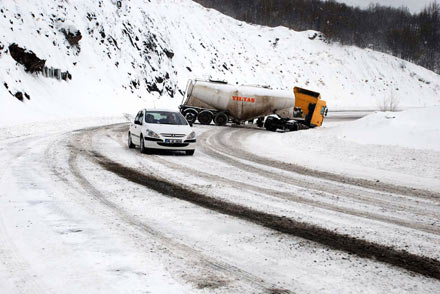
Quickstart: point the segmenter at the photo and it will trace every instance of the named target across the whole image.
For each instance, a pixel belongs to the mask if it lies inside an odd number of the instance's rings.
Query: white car
[[[152,109],[150,110],[144,109],[139,111],[134,120],[130,125],[128,135],[128,147],[133,148],[136,146],[140,146],[140,151],[143,153],[150,153],[155,150],[162,150],[185,151],[187,155],[194,155],[196,144],[196,134],[183,116],[179,112],[170,110]]]

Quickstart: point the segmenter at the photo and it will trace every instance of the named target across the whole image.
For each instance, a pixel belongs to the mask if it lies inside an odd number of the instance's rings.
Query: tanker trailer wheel
[[[216,114],[214,118],[215,125],[220,126],[224,126],[228,122],[228,118],[227,114],[223,112],[220,112]]]
[[[197,118],[197,114],[198,114],[196,110],[192,109],[188,109],[184,111],[183,114],[185,118],[191,126],[195,122]]]
[[[265,121],[264,126],[268,131],[276,132],[277,128],[277,123],[276,125],[277,119],[274,117],[268,116]]]
[[[203,111],[201,111],[198,115],[198,119],[200,123],[204,125],[208,125],[212,122],[213,118],[213,115],[211,111],[205,110]]]
[[[256,122],[257,127],[262,128],[264,125],[264,117],[259,117]]]

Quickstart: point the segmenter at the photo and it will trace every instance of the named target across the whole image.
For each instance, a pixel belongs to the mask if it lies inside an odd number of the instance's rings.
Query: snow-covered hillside
[[[144,106],[176,107],[180,102],[188,78],[209,77],[247,84],[265,84],[277,89],[289,90],[297,85],[321,92],[330,109],[375,108],[391,96],[398,100],[400,107],[440,105],[440,77],[433,72],[391,56],[373,51],[327,43],[316,37],[316,31],[296,32],[282,27],[269,28],[241,23],[212,10],[205,9],[189,0],[114,1],[50,1],[10,0],[0,3],[0,125],[52,118],[79,116],[94,116],[132,112]],[[46,60],[46,65],[69,72],[73,77],[71,81],[62,81],[24,72],[24,67],[11,58],[8,48],[13,43],[32,51],[40,58]],[[62,30],[80,30],[82,37],[78,47],[70,45]],[[31,99],[24,98],[22,102],[12,95],[18,92],[26,93]]]

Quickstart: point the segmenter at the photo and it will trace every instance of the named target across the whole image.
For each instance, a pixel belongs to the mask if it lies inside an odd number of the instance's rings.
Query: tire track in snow
[[[336,195],[343,195],[351,198],[355,198],[370,203],[386,207],[407,199],[417,203],[410,208],[420,209],[420,202],[423,201],[427,203],[420,212],[425,216],[428,213],[435,217],[439,217],[440,215],[436,209],[432,209],[432,205],[436,203],[431,199],[425,200],[415,197],[410,197],[385,191],[380,191],[349,184],[342,182],[331,181],[310,175],[304,175],[294,172],[280,169],[276,166],[269,166],[253,161],[252,158],[240,157],[235,154],[236,147],[218,147],[224,144],[219,141],[214,134],[207,135],[203,134],[202,137],[204,144],[201,146],[204,152],[211,156],[243,170],[247,171],[251,170],[264,176],[273,178],[275,180],[288,179],[290,184],[312,190],[316,190],[324,192],[329,192]],[[349,192],[348,186],[353,191],[363,192],[362,194]],[[392,201],[382,198],[383,194],[392,199]],[[407,206],[403,207],[393,207],[397,209],[409,208]],[[291,175],[281,175],[282,172],[287,172]],[[304,180],[299,177],[306,177],[311,180]],[[274,170],[278,170],[281,174],[274,173]],[[266,166],[273,171],[262,168]],[[262,165],[262,167],[257,167],[257,165]],[[299,175],[296,177],[291,177],[294,175]]]
[[[246,190],[265,194],[269,196],[278,198],[316,207],[323,209],[376,221],[408,228],[436,235],[440,235],[440,228],[436,226],[423,224],[413,221],[381,214],[344,207],[340,205],[334,205],[297,194],[270,189],[244,182],[241,182],[215,174],[215,175],[205,172],[198,171],[197,169],[182,165],[172,161],[159,157],[153,156],[149,156],[149,158],[162,165],[172,169],[178,169],[184,171],[200,178],[215,182],[219,182],[225,185],[230,186],[239,190]],[[402,210],[402,207],[379,199],[368,199],[361,199],[369,205],[379,206],[382,208],[386,207],[393,211]],[[110,130],[118,136],[117,140],[112,136],[109,137],[116,140],[116,142],[125,148],[125,140],[121,135],[127,130],[124,128],[120,130]],[[427,211],[421,209],[418,213],[427,216]],[[283,177],[275,179],[281,181],[287,179]],[[132,149],[131,152],[138,152]]]
[[[303,238],[329,247],[333,249],[344,251],[362,257],[380,261],[433,278],[440,280],[440,261],[430,258],[409,253],[405,251],[359,239],[305,223],[259,211],[246,207],[200,194],[178,185],[159,179],[152,175],[143,174],[135,169],[124,166],[110,159],[95,151],[89,151],[90,155],[102,168],[130,181],[138,184],[167,196],[186,201],[217,212],[235,217],[261,225],[279,232]]]
[[[381,194],[384,192],[376,192],[367,190],[353,186],[343,187],[334,182],[330,182],[326,183],[318,182],[312,176],[310,181],[299,179],[290,175],[282,175],[269,170],[255,166],[252,161],[228,155],[235,151],[219,149],[217,146],[217,141],[211,142],[209,137],[216,134],[211,134],[203,138],[204,144],[200,146],[205,154],[245,171],[257,174],[266,178],[270,178],[276,181],[284,182],[288,181],[292,185],[304,188],[312,191],[314,190],[326,193],[330,193],[338,197],[355,200],[365,204],[388,209],[391,211],[408,211],[423,218],[429,217],[435,220],[440,218],[440,214],[433,201],[423,200],[412,199],[406,196],[387,194]],[[436,234],[440,234],[440,228],[430,224],[417,223],[409,222],[404,219],[378,215],[378,220],[393,223],[426,232]],[[377,216],[374,213],[366,212],[360,217],[371,215],[372,220]],[[356,211],[351,211],[347,208],[346,213],[355,215]],[[337,211],[341,212],[342,207],[335,205]],[[313,200],[307,199],[311,204]],[[410,199],[412,203],[407,203]],[[401,204],[406,201],[405,205]],[[246,161],[250,161],[249,165]]]
[[[387,195],[377,195],[376,198],[371,198],[360,197],[363,202],[367,202],[368,206],[373,205],[378,211],[370,211],[369,207],[362,208],[358,209],[341,205],[338,199],[351,196],[336,194],[339,196],[334,196],[331,194],[321,195],[321,197],[338,198],[336,203],[325,202],[325,200],[315,199],[305,195],[279,191],[245,182],[238,182],[233,179],[221,177],[217,174],[212,174],[208,171],[201,172],[191,167],[176,163],[173,159],[180,158],[172,156],[157,156],[149,155],[147,163],[144,160],[139,160],[140,164],[150,171],[156,170],[147,164],[152,161],[173,170],[177,169],[183,171],[187,175],[189,172],[198,178],[202,178],[212,182],[219,182],[226,186],[229,186],[239,191],[244,189],[250,191],[256,192],[270,198],[276,198],[283,199],[310,206],[351,216],[359,217],[369,221],[378,221],[386,224],[395,225],[404,228],[439,236],[440,231],[438,227],[427,220],[423,222],[413,219],[408,219],[403,216],[398,214],[399,211],[410,211],[416,208],[408,209],[408,206],[400,206],[391,202],[380,201],[378,197],[382,197]],[[126,148],[126,140],[125,136],[126,128],[110,129],[110,134],[105,135],[123,147]],[[425,216],[429,215],[425,208],[417,208],[417,214]],[[273,178],[281,182],[286,180],[285,176],[277,176]],[[135,150],[130,150],[134,155],[139,153]],[[423,235],[427,238],[434,238],[428,235]],[[161,178],[166,178],[166,172]],[[181,185],[185,185],[183,181],[180,181]],[[394,211],[396,211],[396,215],[392,216]],[[250,169],[242,169],[248,172]],[[393,246],[391,243],[386,246]],[[261,169],[256,169],[261,173]],[[402,234],[406,234],[403,229]],[[139,156],[140,159],[145,157]],[[432,243],[437,241],[431,240]],[[160,172],[159,168],[156,172]],[[368,192],[360,190],[364,193]],[[216,197],[214,194],[210,196]],[[383,210],[386,206],[387,210]]]
[[[251,292],[257,291],[264,293],[283,293],[287,294],[292,293],[288,290],[280,289],[258,277],[231,265],[211,259],[196,250],[185,245],[177,242],[163,235],[163,234],[134,217],[122,208],[106,198],[100,191],[93,186],[82,173],[77,163],[80,156],[92,161],[100,166],[99,161],[96,160],[95,152],[91,149],[91,141],[95,132],[109,127],[100,127],[84,130],[84,132],[79,131],[78,136],[72,138],[70,147],[71,153],[68,162],[71,171],[77,179],[81,186],[93,197],[119,217],[122,221],[139,230],[152,236],[156,239],[171,252],[176,258],[185,260],[185,262],[189,263],[188,268],[193,268],[202,269],[209,279],[202,279],[196,281],[188,280],[192,283],[196,283],[196,287],[203,289],[207,288],[214,290],[217,288],[222,289],[235,281],[246,281],[248,287],[252,288]],[[232,284],[231,286],[236,287]]]
[[[421,256],[387,246],[339,233],[310,224],[263,212],[247,207],[201,194],[179,184],[175,184],[150,174],[145,174],[133,168],[127,167],[110,159],[97,151],[89,150],[88,152],[93,160],[106,170],[130,181],[139,184],[164,195],[186,201],[217,212],[235,217],[252,222],[277,231],[306,239],[332,248],[350,253],[355,254],[361,257],[373,259],[406,269],[426,276],[440,280],[440,261],[425,256]],[[107,135],[110,139],[113,136]]]
[[[305,196],[292,193],[284,192],[258,186],[247,183],[235,181],[231,179],[225,178],[218,175],[212,175],[205,172],[199,172],[198,170],[163,159],[159,158],[153,158],[153,160],[171,169],[179,169],[188,173],[188,172],[197,177],[206,179],[214,182],[218,182],[232,187],[239,190],[246,190],[265,194],[270,197],[274,197],[299,203],[352,216],[363,218],[368,220],[372,220],[416,230],[436,235],[440,235],[440,227],[422,224],[404,219],[387,215],[382,215],[377,213],[355,209],[338,205],[315,200]],[[398,209],[392,205],[387,206],[392,209]]]
[[[269,159],[246,151],[242,148],[236,148],[242,145],[241,141],[245,140],[248,136],[252,136],[258,130],[252,130],[248,128],[240,128],[234,132],[239,136],[231,136],[231,130],[223,127],[221,130],[212,132],[205,132],[199,139],[205,142],[211,140],[215,142],[215,146],[218,146],[224,152],[233,157],[248,160],[256,163],[274,168],[307,176],[323,179],[330,181],[383,192],[396,194],[433,200],[440,201],[440,194],[431,191],[396,185],[373,181],[365,179],[354,178],[323,171],[316,170],[290,163]],[[224,143],[231,141],[225,136],[229,136],[232,140],[231,145]]]

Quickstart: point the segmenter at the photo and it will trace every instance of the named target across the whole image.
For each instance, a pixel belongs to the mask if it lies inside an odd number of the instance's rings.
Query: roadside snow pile
[[[313,31],[297,32],[283,27],[271,28],[243,23],[187,0],[63,1],[48,1],[13,0],[3,1],[0,10],[0,115],[0,125],[55,118],[112,115],[135,111],[141,107],[178,107],[189,78],[213,78],[241,84],[264,84],[276,89],[292,92],[294,85],[320,92],[332,110],[339,108],[362,108],[375,109],[390,95],[400,102],[399,107],[440,105],[440,76],[430,71],[386,54],[358,48],[329,44],[317,38],[310,38],[317,33]],[[13,59],[8,48],[14,43],[44,61],[50,76],[61,71],[73,79],[61,80],[45,77],[41,74],[25,72],[25,68]]]
[[[295,164],[313,169],[354,177],[421,188],[440,192],[440,106],[420,109],[414,109],[401,112],[377,112],[356,121],[349,122],[345,120],[335,121],[329,118],[324,122],[323,127],[307,130],[287,133],[277,132],[257,131],[240,142],[243,149],[272,160]]]
[[[415,109],[399,112],[377,112],[355,121],[341,125],[340,127],[334,129],[329,132],[335,134],[338,138],[353,141],[362,144],[393,145],[403,147],[421,149],[430,149],[440,151],[440,106],[427,108]]]
[[[110,117],[94,117],[54,119],[53,120],[29,123],[24,123],[20,125],[15,125],[10,127],[6,126],[0,126],[0,140],[4,140],[27,136],[31,137],[36,136],[46,136],[57,133],[63,133],[70,132],[75,130],[106,125],[119,124],[126,123],[133,118],[126,114],[125,115]]]

